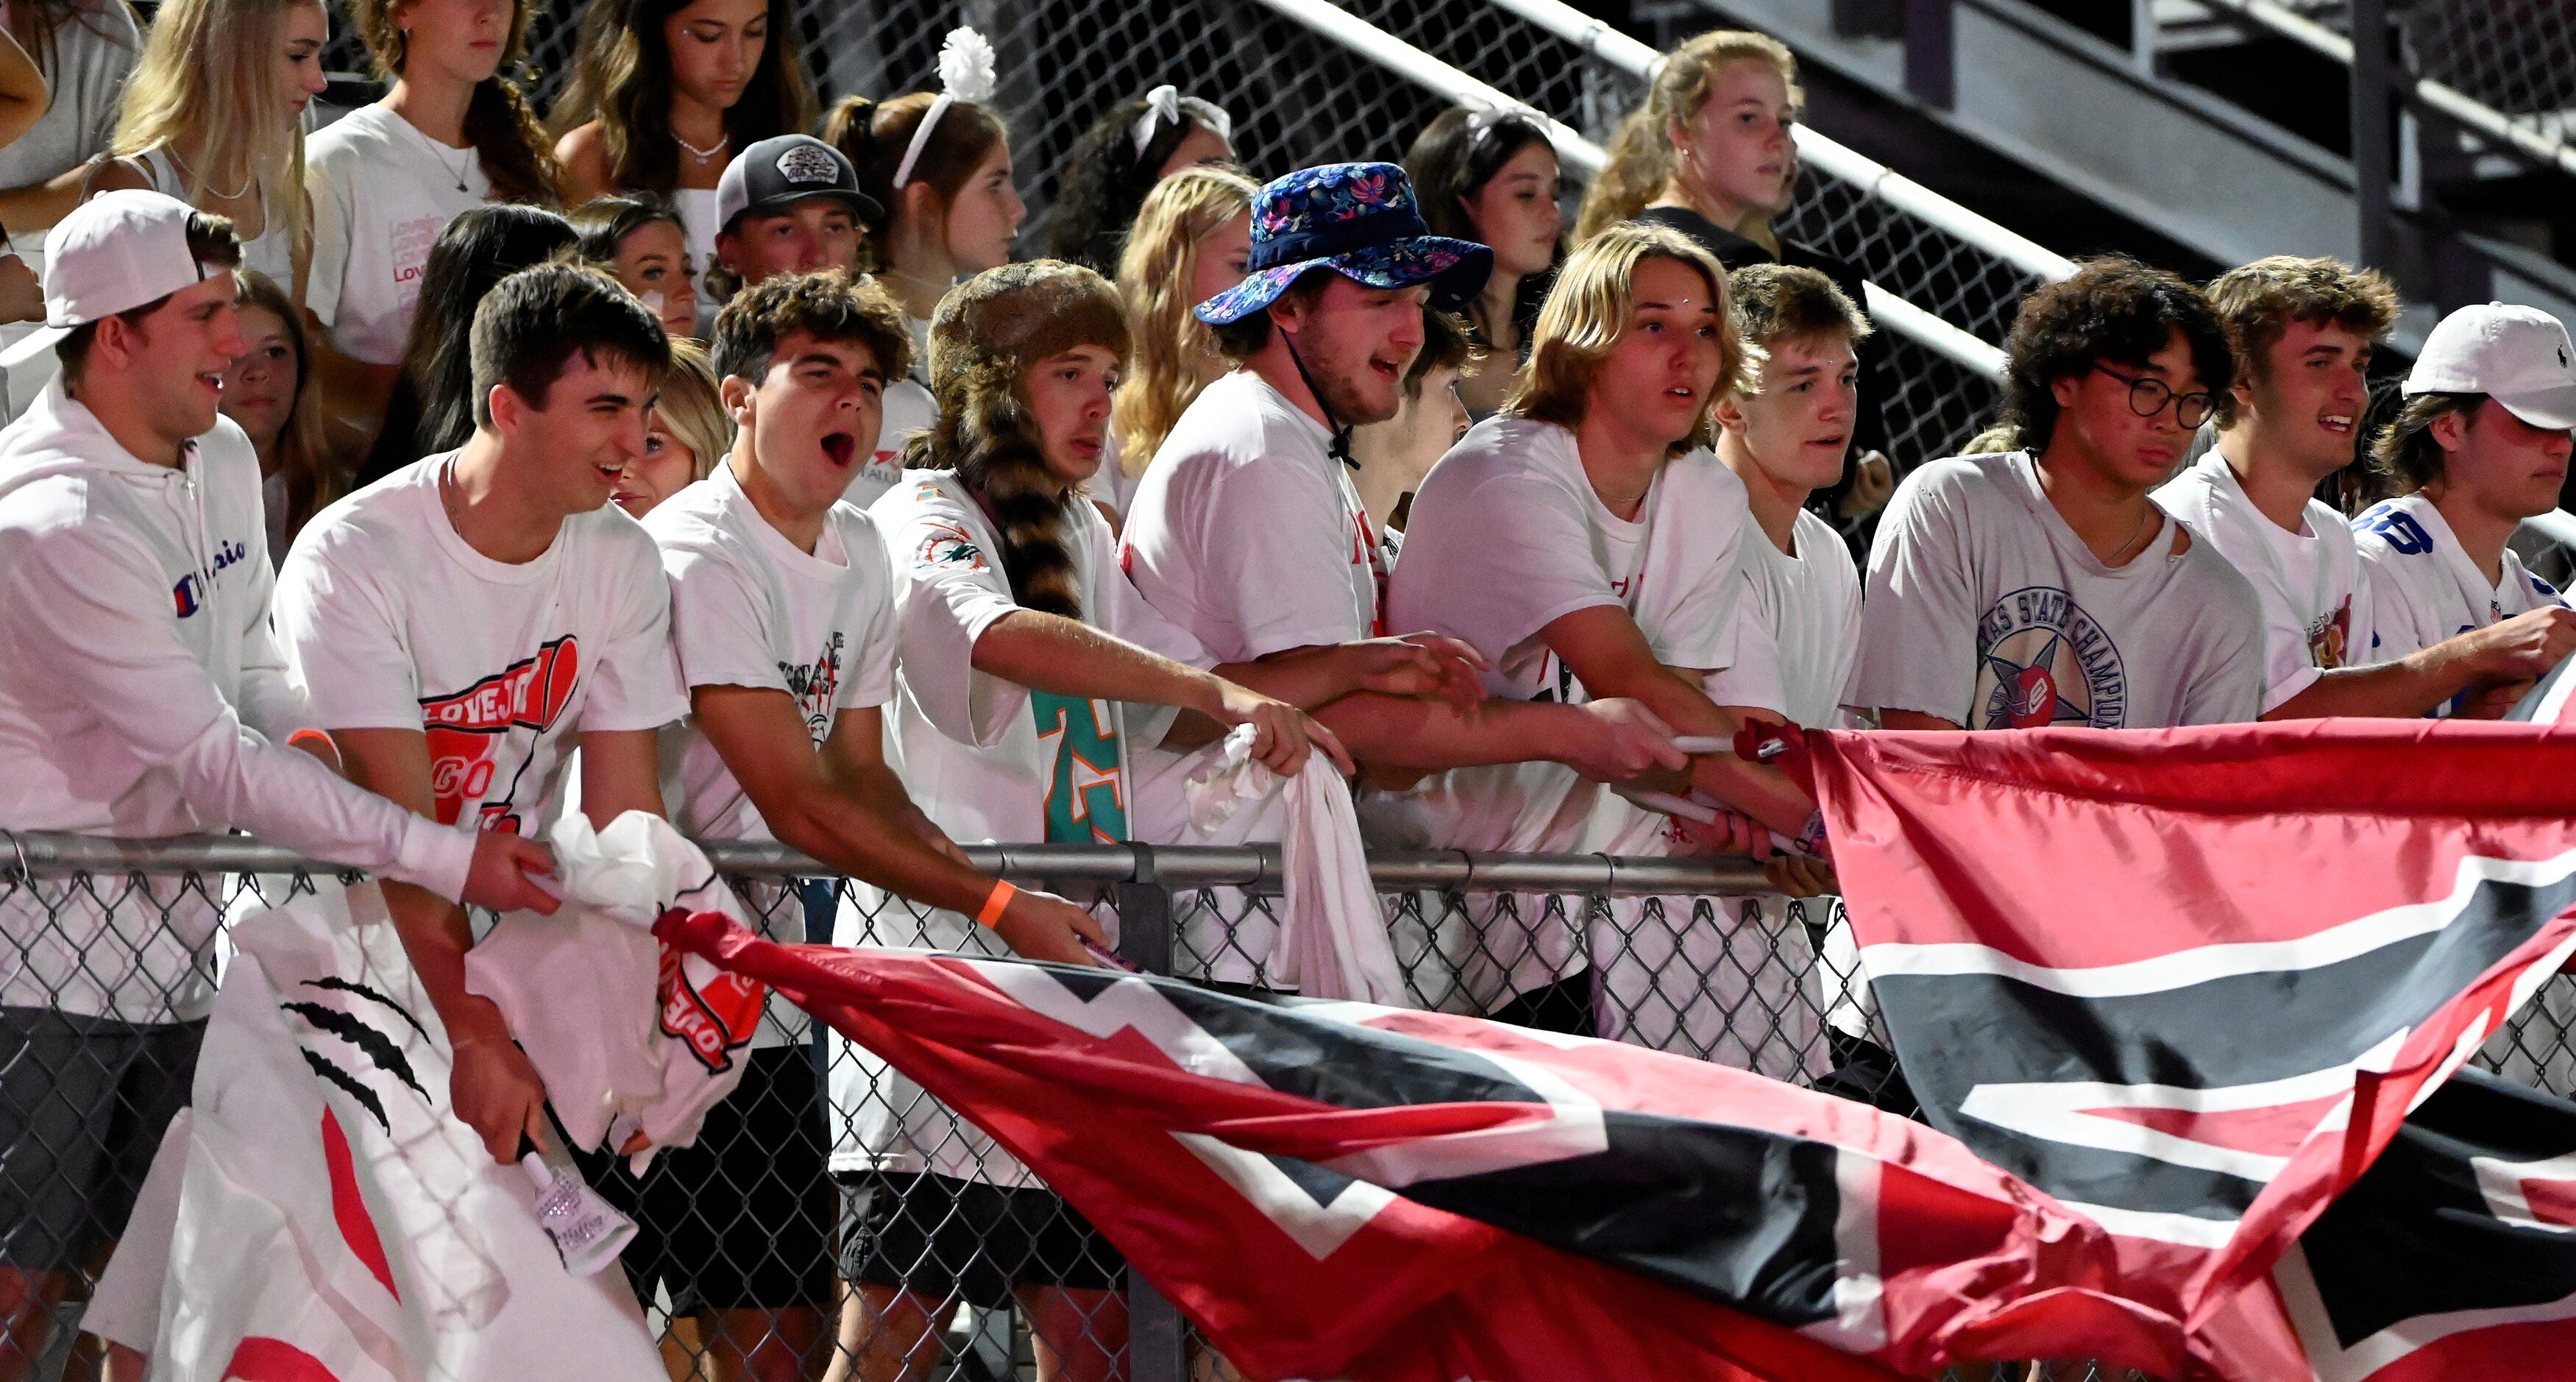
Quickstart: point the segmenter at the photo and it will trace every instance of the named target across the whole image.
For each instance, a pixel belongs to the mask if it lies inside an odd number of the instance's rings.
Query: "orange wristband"
[[[977,923],[988,928],[995,926],[1003,913],[1018,891],[1015,886],[1005,880],[997,880],[976,918]]]
[[[308,741],[318,741],[320,745],[336,754],[336,746],[325,731],[311,728],[303,728],[295,731],[289,735],[286,742],[289,747],[300,748]]]

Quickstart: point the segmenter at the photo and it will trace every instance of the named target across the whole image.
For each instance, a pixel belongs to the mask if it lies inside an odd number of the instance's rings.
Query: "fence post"
[[[1151,846],[1131,843],[1136,862],[1131,880],[1114,885],[1119,919],[1118,955],[1147,973],[1168,974],[1171,970],[1173,943],[1171,892],[1161,881]],[[1128,1376],[1134,1382],[1180,1382],[1188,1375],[1181,1319],[1175,1307],[1131,1264],[1127,1272],[1128,1318]]]
[[[2391,64],[2386,0],[2350,0],[2353,58],[2349,80],[2349,104],[2357,225],[2357,256],[2363,267],[2392,268],[2391,182],[2393,177]]]

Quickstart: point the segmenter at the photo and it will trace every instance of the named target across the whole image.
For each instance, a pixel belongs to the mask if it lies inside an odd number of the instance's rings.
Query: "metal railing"
[[[1318,32],[1359,56],[1457,103],[1490,106],[1524,103],[1323,0],[1259,0],[1263,4]],[[1891,331],[1989,379],[2001,379],[2006,361],[2002,351],[1872,281],[1867,283],[1866,311]],[[1798,128],[1800,154],[1824,171],[1885,198],[1893,183],[1918,193],[1964,218],[1975,215],[1803,126]],[[1587,18],[1581,26],[1559,33],[1643,80],[1649,80],[1662,55]],[[1589,179],[1606,164],[1606,151],[1563,122],[1541,114],[1562,163]],[[2049,262],[2058,278],[2073,272],[2071,263],[2013,235],[2032,262]],[[1548,10],[1535,0],[1520,0],[1505,7],[1533,19]],[[1975,217],[1980,227],[2008,237],[2012,234]]]
[[[2391,85],[2417,107],[2440,115],[2526,160],[2576,176],[2576,140],[2570,137],[2571,122],[2576,122],[2576,91],[2566,97],[2570,110],[2559,110],[2547,118],[2536,115],[2512,116],[2442,80],[2393,71]],[[2270,0],[2200,0],[2254,27],[2290,41],[2351,69],[2356,54],[2352,38]],[[2576,55],[2576,25],[2563,30],[2571,57]]]
[[[1081,1220],[982,1135],[856,1046],[810,1032],[779,1046],[709,1122],[697,1147],[666,1153],[642,1185],[593,1157],[594,1181],[648,1227],[623,1262],[675,1360],[693,1370],[714,1350],[743,1351],[732,1314],[759,1303],[752,1339],[774,1347],[804,1339],[801,1375],[930,1378],[1031,1376],[1042,1343],[1068,1376],[1097,1375],[1170,1382],[1214,1367],[1184,1321]],[[1618,1039],[1723,1062],[1906,1112],[1911,1101],[1863,995],[1854,994],[1837,902],[1764,898],[1759,872],[1740,861],[1446,853],[1377,855],[1370,868],[1414,1003]],[[238,836],[144,841],[0,832],[0,981],[23,979],[34,953],[86,927],[78,958],[98,990],[156,982],[137,961],[163,933],[194,961],[159,993],[183,1011],[128,1010],[122,1023],[74,1016],[44,1044],[31,1025],[68,1015],[0,1007],[0,1203],[32,1201],[43,1169],[74,1151],[95,1164],[74,1217],[0,1213],[0,1267],[56,1271],[75,1303],[120,1225],[174,1092],[183,1100],[190,1070],[169,1041],[214,979],[222,916],[251,893],[267,905],[344,871]],[[978,866],[1094,904],[1131,963],[1202,982],[1262,986],[1280,870],[1275,848],[970,847]],[[990,932],[839,877],[776,845],[714,844],[706,848],[776,939],[996,950]],[[2481,1064],[2562,1095],[2576,1093],[2576,981],[2560,978],[2484,1052]],[[137,1043],[101,1096],[99,1070],[63,1057],[102,1050],[106,1037]],[[95,1117],[50,1122],[28,1109],[31,1095],[88,1099]],[[727,1216],[781,1216],[805,1222],[804,1233],[729,1234]],[[58,1327],[45,1361],[57,1364],[72,1330]]]

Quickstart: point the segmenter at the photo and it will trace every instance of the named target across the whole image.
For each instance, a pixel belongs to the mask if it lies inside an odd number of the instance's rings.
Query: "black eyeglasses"
[[[2097,362],[2087,367],[2129,385],[2129,405],[2134,414],[2143,418],[2153,418],[2170,404],[2174,406],[2177,423],[2186,430],[2196,430],[2214,414],[2216,400],[2213,394],[2203,391],[2178,394],[2162,381],[2149,377],[2124,375]]]

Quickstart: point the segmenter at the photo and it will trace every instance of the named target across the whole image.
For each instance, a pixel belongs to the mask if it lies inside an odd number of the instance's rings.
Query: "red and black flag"
[[[1910,1083],[1934,1125],[2115,1235],[2133,1299],[2186,1321],[2192,1348],[2223,1376],[2480,1377],[2478,1330],[2576,1316],[2576,1245],[2549,1219],[2576,1170],[2576,1107],[2459,1072],[2576,950],[2576,732],[2455,722],[2334,721],[2152,733],[1814,735],[1791,757],[1826,809],[1860,955]],[[2576,1344],[2571,1323],[2552,1326],[2559,1355]]]

